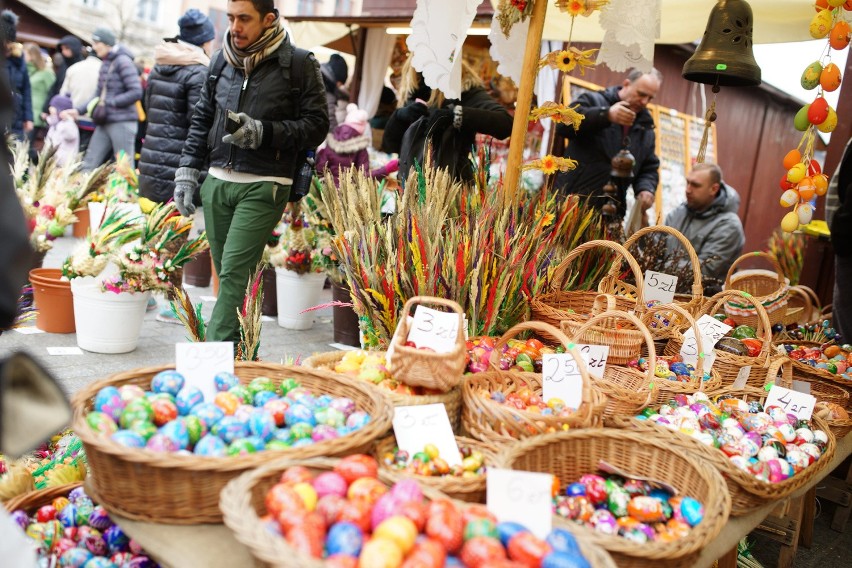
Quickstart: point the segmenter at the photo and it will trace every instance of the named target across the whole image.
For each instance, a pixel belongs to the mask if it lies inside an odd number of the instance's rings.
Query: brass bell
[[[703,37],[697,49],[683,67],[682,77],[690,81],[713,85],[738,87],[759,85],[761,81],[761,71],[754,57],[752,47],[753,15],[749,4],[743,0],[719,0],[711,11]]]
[[[627,148],[622,148],[617,155],[612,158],[611,163],[611,177],[618,178],[632,178],[635,161],[634,157]]]
[[[607,217],[612,217],[616,215],[617,209],[614,203],[610,200],[602,206],[601,211],[602,214]]]
[[[617,187],[610,181],[603,186],[602,191],[609,197],[614,196],[617,192]]]

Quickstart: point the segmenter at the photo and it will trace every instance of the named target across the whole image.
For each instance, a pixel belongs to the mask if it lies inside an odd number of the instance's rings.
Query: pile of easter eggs
[[[501,370],[514,370],[520,372],[542,372],[542,355],[550,353],[563,353],[565,348],[560,345],[556,347],[547,346],[537,339],[531,338],[526,340],[512,339],[502,346],[498,365]],[[467,352],[467,371],[473,373],[484,372],[490,369],[490,360],[497,343],[497,338],[485,336],[470,339],[466,342]]]
[[[411,455],[397,447],[393,452],[387,452],[382,458],[384,465],[394,470],[418,475],[429,476],[477,477],[485,474],[484,457],[482,453],[467,446],[460,446],[459,450],[462,460],[460,464],[450,466],[440,454],[439,449],[433,444],[426,444],[422,450]]]
[[[394,379],[388,367],[385,354],[380,352],[369,352],[361,350],[347,351],[339,363],[335,364],[334,371],[341,374],[347,375],[401,395],[425,395],[439,392],[417,386],[410,386]]]
[[[590,527],[599,532],[610,535],[618,535],[639,543],[652,541],[669,542],[682,538],[689,534],[690,529],[702,521],[704,514],[703,505],[694,498],[675,496],[664,489],[655,487],[649,482],[612,475],[605,478],[596,474],[588,474],[580,477],[578,481],[570,484],[553,499],[555,514]]]
[[[550,398],[545,401],[542,396],[538,395],[530,388],[525,387],[506,394],[501,391],[494,391],[490,393],[490,399],[499,404],[503,404],[519,410],[547,416],[562,417],[569,416],[576,412],[577,408],[572,408],[566,404],[562,399],[556,397]]]
[[[656,410],[648,408],[637,417],[686,434],[705,444],[720,449],[736,467],[753,475],[760,481],[774,483],[783,481],[804,470],[820,458],[825,450],[828,440],[827,432],[812,429],[808,422],[800,420],[779,406],[763,407],[759,401],[747,402],[729,395],[723,395],[713,402],[702,391],[689,396],[679,394],[669,403]]]
[[[496,566],[502,562],[513,561],[522,566],[589,568],[589,564],[581,554],[572,535],[564,530],[555,530],[544,540],[536,537],[518,523],[501,523],[482,505],[473,505],[461,508],[449,500],[426,501],[418,484],[411,479],[401,480],[390,488],[377,480],[377,462],[365,455],[355,455],[342,459],[332,470],[315,475],[305,467],[295,466],[287,469],[265,497],[266,514],[263,518],[269,530],[284,537],[289,545],[305,555],[325,559],[326,565],[335,568],[373,567],[398,568],[461,566],[469,567]]]
[[[717,350],[741,356],[755,357],[760,354],[763,344],[761,340],[757,338],[757,333],[754,327],[746,325],[737,325],[729,318],[725,318],[722,322],[729,325],[733,322],[733,329],[728,332],[725,337],[721,338],[714,347]]]
[[[852,346],[848,345],[839,346],[835,344],[827,344],[820,346],[809,347],[789,344],[782,344],[779,348],[784,350],[790,358],[801,363],[809,365],[848,380],[852,380],[850,373],[852,366]]]
[[[158,565],[147,556],[138,544],[127,536],[120,527],[113,523],[103,507],[95,505],[82,488],[76,488],[65,497],[57,497],[50,504],[42,506],[31,516],[20,510],[11,513],[12,518],[35,544],[39,566],[60,566],[70,568],[107,568],[121,566],[132,566],[136,568],[153,568]]]
[[[656,359],[656,365],[654,371],[654,375],[659,378],[680,382],[689,382],[693,380],[697,377],[697,371],[693,365],[685,363],[680,355],[673,356],[658,356]],[[648,371],[650,364],[647,358],[641,356],[639,359],[628,361],[628,368],[632,368],[644,372]],[[703,382],[711,379],[710,371],[705,371],[702,378]]]
[[[813,215],[813,207],[809,202],[816,196],[822,196],[826,194],[828,186],[828,177],[822,173],[819,163],[815,160],[804,159],[798,149],[793,149],[783,158],[783,166],[787,172],[782,178],[780,184],[783,192],[780,198],[781,207],[795,207],[793,211],[787,213],[782,220],[781,226],[784,231],[791,232],[797,229],[799,224],[807,224],[811,222]],[[828,122],[829,111],[834,112],[828,105],[823,97],[818,97],[814,102],[802,108],[796,116],[795,122],[798,129],[800,121],[805,120],[805,128],[811,123],[821,125]],[[833,124],[837,122],[836,114],[833,114]],[[816,120],[822,121],[817,124]]]
[[[85,417],[92,430],[127,447],[148,449],[157,452],[192,453],[203,456],[241,455],[263,451],[305,446],[346,435],[365,426],[371,418],[367,413],[357,409],[354,401],[348,398],[312,393],[293,378],[284,379],[277,385],[268,377],[257,377],[244,387],[233,373],[223,372],[215,376],[216,395],[213,401],[205,401],[202,392],[194,386],[185,386],[184,377],[176,371],[168,370],[154,375],[148,392],[135,385],[109,386],[100,389],[94,398],[94,410]]]

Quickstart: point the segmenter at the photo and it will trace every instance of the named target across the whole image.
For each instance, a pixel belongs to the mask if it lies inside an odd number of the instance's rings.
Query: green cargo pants
[[[219,288],[218,297],[207,330],[207,341],[233,341],[236,345],[239,341],[239,324],[236,311],[241,308],[247,284],[251,274],[262,257],[265,246],[272,231],[281,220],[289,195],[290,187],[274,182],[236,183],[224,181],[208,175],[201,188],[201,194],[207,234],[214,266],[219,278]]]

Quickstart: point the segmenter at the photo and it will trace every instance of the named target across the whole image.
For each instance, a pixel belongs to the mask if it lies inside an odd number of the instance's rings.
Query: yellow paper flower
[[[568,73],[576,67],[577,63],[575,55],[570,51],[566,50],[562,50],[555,56],[557,68],[564,73]]]
[[[557,165],[554,156],[550,155],[547,155],[541,159],[541,163],[540,170],[545,174],[550,174],[554,173],[557,169]]]
[[[582,75],[587,67],[591,67],[595,65],[594,56],[596,49],[582,51],[573,46],[565,50],[559,50],[551,52],[539,61],[539,69],[549,65],[552,68],[557,68],[564,73],[569,73],[579,66]]]
[[[609,0],[556,0],[555,5],[563,12],[567,13],[573,17],[580,16],[588,17],[596,10],[600,9],[607,4],[608,4]]]
[[[585,2],[582,0],[569,0],[566,6],[565,11],[572,16],[578,16],[582,14],[585,10]]]

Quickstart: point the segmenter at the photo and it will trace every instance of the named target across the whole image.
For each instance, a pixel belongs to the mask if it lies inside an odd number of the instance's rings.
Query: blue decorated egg
[[[335,524],[330,528],[326,537],[325,548],[328,555],[339,554],[355,557],[359,556],[363,543],[364,537],[363,532],[358,526],[351,522],[343,521]]]
[[[554,551],[559,552],[573,554],[579,554],[579,548],[575,538],[569,531],[559,528],[554,528],[546,538],[546,541]]]
[[[118,568],[110,559],[102,556],[96,556],[87,561],[83,568]]]
[[[703,520],[704,512],[702,504],[692,497],[682,497],[680,504],[680,513],[684,520],[692,527],[696,526]]]
[[[541,561],[540,568],[590,568],[588,561],[578,552],[572,553],[553,551],[543,557]]]
[[[179,451],[185,449],[189,446],[190,440],[188,429],[186,423],[183,418],[179,418],[167,423],[160,428],[159,433],[173,441]]]
[[[332,395],[325,393],[327,394],[322,394],[316,397],[315,404],[315,408],[319,409],[320,408],[328,408],[335,399]]]
[[[214,377],[214,385],[217,392],[228,392],[231,388],[240,384],[237,376],[229,372],[224,371],[217,373]]]
[[[184,416],[188,415],[195,406],[204,402],[204,396],[200,389],[194,386],[186,386],[178,392],[174,399],[179,413]]]
[[[108,386],[100,389],[97,393],[95,397],[93,406],[95,411],[103,412],[115,421],[118,421],[127,403],[122,397],[118,389],[113,386]]]
[[[276,428],[275,420],[269,412],[261,410],[249,417],[248,422],[249,430],[253,436],[256,436],[265,442],[272,438],[273,433]]]
[[[276,400],[280,397],[274,392],[264,390],[257,393],[254,397],[253,403],[255,407],[262,407],[271,400]]]
[[[248,425],[244,422],[232,416],[224,416],[211,430],[211,432],[222,439],[227,445],[237,439],[246,437],[249,433]]]
[[[133,448],[142,448],[146,446],[146,440],[137,433],[130,430],[117,430],[110,438],[123,446]]]
[[[182,374],[174,370],[166,370],[158,373],[152,378],[150,390],[156,393],[166,393],[175,397],[184,386],[185,380]]]
[[[370,418],[369,414],[363,411],[356,411],[351,414],[347,419],[346,426],[356,429],[359,429],[363,427],[369,422]]]
[[[93,558],[93,554],[85,548],[72,548],[62,553],[59,559],[59,566],[65,568],[83,568],[89,560]]]
[[[227,449],[227,445],[219,437],[209,434],[202,437],[194,447],[194,452],[196,455],[210,457],[218,457],[226,455]]]
[[[114,554],[126,549],[129,543],[129,538],[118,525],[112,525],[103,532],[103,538],[111,554]]]
[[[250,405],[244,404],[240,404],[236,409],[233,416],[241,420],[246,421],[259,410],[255,407]]]
[[[311,408],[300,403],[296,404],[292,404],[285,412],[285,422],[289,427],[299,423],[305,423],[312,426],[316,424],[316,420]]]
[[[261,438],[257,436],[249,436],[244,439],[247,441],[257,450],[255,451],[261,451],[265,449],[266,445],[266,441]]]
[[[77,505],[70,503],[56,514],[56,518],[64,528],[77,527]]]
[[[197,405],[191,410],[190,414],[195,416],[202,420],[207,429],[213,428],[225,415],[221,408],[211,402],[204,402]]]

